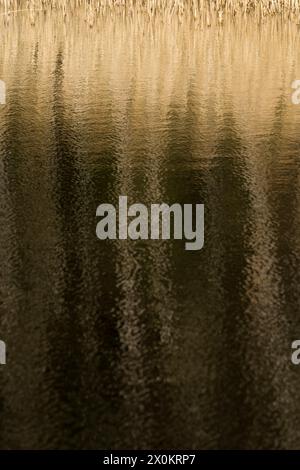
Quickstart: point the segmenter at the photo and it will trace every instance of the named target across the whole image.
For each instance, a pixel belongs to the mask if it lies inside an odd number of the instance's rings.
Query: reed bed
[[[180,18],[187,17],[193,17],[196,21],[200,18],[205,18],[207,24],[210,25],[211,19],[216,18],[218,23],[222,23],[226,16],[231,16],[252,14],[262,18],[271,15],[284,15],[288,17],[297,17],[299,20],[300,10],[300,0],[0,0],[0,7],[4,16],[10,16],[20,11],[27,10],[31,13],[41,11],[45,11],[53,9],[59,10],[65,15],[71,14],[83,8],[91,22],[99,15],[109,15],[113,14],[124,15],[132,15],[138,13],[147,14],[150,18],[159,15],[164,18],[176,17]]]

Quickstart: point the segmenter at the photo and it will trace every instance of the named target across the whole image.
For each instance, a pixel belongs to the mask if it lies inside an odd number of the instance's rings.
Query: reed
[[[113,14],[124,15],[132,15],[136,13],[141,13],[145,14],[151,18],[159,15],[165,18],[174,16],[181,18],[187,16],[191,16],[195,19],[204,18],[209,26],[213,17],[218,23],[222,23],[226,16],[230,16],[254,14],[260,17],[283,14],[290,18],[296,16],[299,20],[300,10],[300,0],[0,0],[0,7],[3,11],[2,14],[9,16],[21,10],[27,10],[32,13],[43,10],[54,9],[58,9],[65,15],[78,11],[79,8],[84,8],[88,19],[91,23],[98,15],[109,15]]]

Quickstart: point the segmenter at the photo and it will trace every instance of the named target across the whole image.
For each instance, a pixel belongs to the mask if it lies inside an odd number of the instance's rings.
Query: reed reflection
[[[290,103],[291,83],[300,76],[300,67],[295,60],[300,44],[296,25],[272,19],[260,25],[251,16],[206,27],[172,19],[168,22],[119,15],[113,22],[106,14],[96,19],[92,27],[78,15],[60,15],[62,11],[35,15],[34,26],[28,14],[12,16],[8,25],[0,30],[0,75],[7,87],[6,106],[0,109],[1,275],[1,333],[9,347],[8,366],[1,376],[1,448],[126,448],[149,447],[158,448],[299,447],[300,435],[296,394],[300,386],[297,373],[289,367],[289,344],[298,327],[297,312],[299,300],[299,274],[297,233],[299,225],[299,137],[300,109]],[[127,195],[131,203],[205,203],[207,213],[205,250],[188,254],[178,242],[99,242],[95,234],[97,205],[107,202],[115,204],[120,195]]]

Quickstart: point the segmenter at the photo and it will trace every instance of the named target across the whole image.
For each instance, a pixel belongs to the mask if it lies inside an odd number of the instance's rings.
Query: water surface
[[[27,14],[21,13],[0,29],[0,78],[7,83],[7,105],[0,108],[0,281],[1,295],[0,338],[7,342],[7,365],[0,370],[0,448],[34,448],[111,449],[163,448],[216,449],[233,448],[300,448],[300,370],[290,364],[291,341],[300,338],[300,108],[291,103],[291,83],[300,77],[300,33],[296,25],[271,20],[259,25],[251,18],[210,28],[175,22],[102,18],[91,29],[80,16],[64,19],[55,13],[37,16],[33,26]],[[96,237],[96,207],[103,202],[117,204],[119,195],[128,195],[130,203],[204,203],[206,207],[205,248],[198,252],[185,252],[183,242],[100,242]]]

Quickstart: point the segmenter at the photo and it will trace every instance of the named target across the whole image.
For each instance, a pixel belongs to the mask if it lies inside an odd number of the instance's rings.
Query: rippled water
[[[290,363],[291,341],[300,338],[300,108],[291,103],[291,83],[300,77],[300,35],[298,26],[271,21],[259,25],[252,19],[207,29],[187,24],[100,18],[92,29],[79,16],[63,21],[60,15],[38,15],[34,27],[26,14],[21,13],[0,29],[0,78],[7,83],[7,105],[0,108],[0,215],[1,297],[0,338],[7,342],[7,365],[0,368],[0,448],[300,448],[300,370]],[[205,248],[198,252],[186,252],[182,242],[100,242],[96,237],[96,207],[103,202],[117,203],[119,195],[127,195],[132,203],[204,203],[206,207]]]

